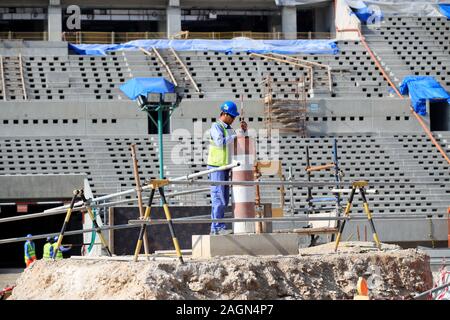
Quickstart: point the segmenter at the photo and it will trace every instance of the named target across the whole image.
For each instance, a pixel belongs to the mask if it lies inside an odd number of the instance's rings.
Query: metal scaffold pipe
[[[363,215],[357,215],[350,217],[305,217],[307,216],[297,217],[269,218],[241,218],[237,219],[233,218],[216,219],[180,218],[171,220],[173,224],[208,224],[212,222],[222,222],[226,223],[250,221],[255,222],[260,221],[265,222],[308,221],[318,221],[341,220],[353,220],[355,221],[368,219]],[[163,219],[156,219],[147,221],[141,220],[130,220],[128,224],[109,226],[102,226],[97,229],[93,228],[89,229],[69,231],[65,232],[65,236],[76,235],[101,230],[117,230],[140,227],[143,223],[151,225],[160,225],[167,224],[167,220]],[[380,220],[391,220],[389,219],[408,220],[447,220],[447,218],[431,218],[424,215],[417,215],[392,215],[374,216],[373,219]],[[44,239],[48,237],[59,235],[59,233],[51,233],[26,237],[19,237],[0,240],[0,244],[4,244],[18,242],[22,242],[28,240]]]
[[[195,178],[201,176],[218,171],[226,170],[231,169],[240,165],[239,163],[234,162],[234,163],[212,169],[205,170],[200,172],[179,177],[173,179],[169,179],[169,181],[178,181],[183,180],[190,181]],[[103,196],[96,198],[90,199],[91,204],[93,204],[109,199],[131,194],[137,192],[134,188],[111,194]],[[70,206],[67,205],[62,206],[46,210],[43,212],[51,212],[57,210],[66,209]],[[149,190],[152,188],[148,185],[141,188],[142,191]],[[83,204],[83,203],[80,201],[75,204],[75,208]]]
[[[359,215],[361,216],[336,217],[338,216],[330,217],[293,217],[271,218],[230,218],[214,219],[208,218],[194,219],[196,218],[188,219],[184,218],[174,219],[171,221],[175,224],[196,224],[219,223],[249,222],[297,222],[320,221],[347,220],[366,220],[367,216]],[[153,225],[164,224],[168,222],[162,219],[154,219],[152,220],[129,220],[129,224],[146,224]],[[379,217],[373,217],[374,220],[407,219],[411,219],[411,217],[404,216],[398,215],[393,215],[389,217],[377,216]],[[445,220],[447,218],[428,218],[422,215],[422,219]],[[420,217],[416,216],[412,219],[417,219]]]
[[[0,223],[12,222],[13,221],[24,220],[36,218],[44,217],[66,213],[67,209],[59,209],[52,211],[46,211],[39,213],[30,214],[21,216],[4,218],[0,219]],[[169,198],[178,196],[197,193],[209,191],[209,188],[200,188],[202,189],[197,189],[178,192],[169,193],[165,196]],[[127,199],[118,201],[101,204],[91,206],[93,207],[108,207],[122,203],[135,202],[138,200],[136,199]],[[80,207],[73,208],[72,212],[82,211],[86,209],[84,205]],[[148,197],[143,197],[143,200],[148,199]]]
[[[302,181],[283,181],[281,180],[277,181],[273,180],[269,181],[220,181],[198,180],[170,180],[168,184],[181,185],[234,185],[249,186],[253,185],[272,186],[296,186],[300,187],[317,186],[317,187],[324,186],[347,186],[352,185],[352,181],[344,182],[321,181],[311,182],[306,180]],[[387,186],[410,185],[445,185],[449,182],[382,182],[378,181],[376,182],[370,182],[369,185],[378,186]]]
[[[136,225],[125,224],[121,225],[109,226],[104,226],[97,228],[99,229],[93,228],[80,230],[66,231],[64,236],[68,236],[94,232],[98,230],[112,230],[110,229],[116,230],[134,228],[140,227],[140,225]],[[45,239],[48,237],[52,237],[57,236],[60,234],[58,233],[48,233],[50,234],[34,235],[36,236],[26,237],[19,237],[15,238],[3,239],[0,240],[0,244],[5,244],[9,243],[22,242],[28,240],[32,240]]]

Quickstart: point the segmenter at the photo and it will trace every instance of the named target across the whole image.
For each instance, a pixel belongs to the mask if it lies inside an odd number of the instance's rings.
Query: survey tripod
[[[111,252],[96,220],[94,214],[90,205],[90,201],[85,197],[83,189],[77,189],[73,191],[73,196],[66,214],[65,219],[58,238],[56,248],[53,253],[52,259],[55,259],[58,251],[62,243],[63,238],[68,224],[70,220],[75,203],[78,197],[80,198],[84,205],[89,215],[94,227],[95,231],[99,237],[101,241],[103,248],[107,251],[108,256],[112,256]]]
[[[167,222],[172,238],[175,250],[179,260],[183,265],[184,262],[178,240],[177,240],[169,208],[164,191],[164,186],[169,185],[169,179],[151,179],[148,183],[151,189],[150,191],[150,195],[143,219],[144,221],[149,220],[154,196],[157,188],[160,195],[164,212],[166,217]],[[137,261],[142,245],[145,232],[146,232],[147,224],[142,224],[136,246],[134,257],[134,261]]]
[[[369,183],[366,181],[356,181],[352,183],[352,187],[351,191],[344,213],[344,217],[349,217],[350,211],[356,190],[358,189],[360,194],[363,201],[363,206],[373,233],[373,237],[375,242],[378,249],[381,250],[381,244],[374,225],[371,212],[368,205],[366,195],[365,188]],[[335,251],[337,250],[346,222],[346,220],[343,220],[336,238],[335,247]]]

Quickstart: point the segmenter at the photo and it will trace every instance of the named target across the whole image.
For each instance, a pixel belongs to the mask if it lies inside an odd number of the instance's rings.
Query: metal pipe
[[[420,299],[436,291],[441,290],[449,286],[450,286],[450,282],[447,283],[440,286],[426,291],[415,296],[414,297],[413,299]]]
[[[351,190],[353,189],[339,189],[336,188],[329,190],[334,193],[351,193]],[[376,189],[369,189],[365,190],[365,193],[370,194],[377,194],[378,192],[378,190]]]
[[[281,185],[286,186],[292,185],[293,186],[304,186],[302,187],[315,186],[319,187],[322,186],[328,186],[332,185],[347,186],[352,184],[352,182],[342,182],[320,181],[315,182],[301,181],[277,181],[273,180],[269,181],[220,181],[198,180],[186,181],[188,180],[170,180],[169,182],[170,184],[193,185],[254,185],[277,186]],[[379,182],[370,182],[369,185],[380,186],[411,185],[441,185],[450,184],[447,182],[403,182],[395,183],[383,182],[377,181]]]
[[[252,221],[260,220],[261,221],[312,221],[335,220],[342,220],[346,219],[351,220],[365,220],[368,218],[362,214],[358,216],[344,217],[329,217],[297,218],[291,219],[291,217],[277,218],[252,218]],[[163,219],[156,220],[143,221],[139,220],[130,220],[128,224],[109,226],[103,226],[98,229],[102,230],[117,230],[140,227],[142,223],[157,225],[167,224],[167,220]],[[178,218],[171,221],[175,224],[200,223],[223,222],[232,222],[237,219],[198,219]],[[59,235],[59,233],[51,233],[49,234],[45,234],[28,237],[21,237],[5,239],[0,239],[0,244],[4,244],[18,242],[23,242],[29,239],[31,240],[42,239]],[[65,232],[66,236],[74,235],[92,232],[99,230],[94,228],[89,229],[69,231]],[[409,216],[402,216],[400,215],[396,217],[390,217],[402,220],[417,220],[419,219],[409,218]],[[373,219],[384,220],[388,220],[387,217],[373,217]],[[447,220],[447,218],[428,218],[426,219],[441,220]],[[244,220],[243,218],[238,220]]]
[[[367,220],[367,216],[359,215],[361,216],[323,217],[294,217],[272,218],[232,218],[214,219],[208,218],[194,219],[174,219],[171,221],[175,224],[204,224],[216,222],[219,223],[249,222],[275,222],[304,221],[319,221],[342,220]],[[145,221],[143,220],[129,220],[129,224],[147,224],[154,225],[165,224],[168,222],[163,219],[154,219]],[[399,217],[392,218],[382,217],[373,217],[373,219],[382,220],[399,219],[403,219]],[[435,220],[446,220],[446,218],[428,218]]]
[[[59,233],[48,233],[50,234],[34,235],[36,236],[26,237],[20,237],[16,238],[2,239],[0,240],[0,244],[4,244],[18,242],[23,242],[27,240],[28,239],[32,240],[41,239],[45,239],[48,237],[53,237],[59,235]],[[138,225],[122,224],[124,225],[107,226],[103,226],[99,228],[101,230],[109,230],[111,229],[116,230],[132,228],[137,228],[140,226]],[[88,229],[69,231],[65,232],[65,236],[75,235],[92,232],[95,232],[97,229],[93,228],[89,229]]]
[[[190,180],[200,176],[219,171],[231,169],[240,166],[240,162],[233,162],[231,164],[215,168],[202,171],[201,171],[197,173],[191,174],[184,176],[176,177],[178,178],[169,179],[169,182],[179,181]]]
[[[170,193],[165,196],[168,197],[172,197],[190,194],[197,193],[205,192],[209,192],[211,188],[201,188],[199,189],[189,190]],[[96,207],[111,207],[109,206],[125,203],[137,202],[137,199],[123,199],[125,200],[113,201],[115,202],[110,202],[103,204],[98,204],[94,206]],[[143,201],[148,199],[150,198],[145,196],[141,198]],[[159,195],[155,195],[153,199],[159,199]]]
[[[218,171],[230,169],[236,167],[240,165],[240,163],[233,163],[228,165],[202,171],[192,174],[171,179],[169,179],[170,182],[177,181],[185,179],[187,181],[203,175]],[[90,204],[113,198],[118,197],[136,192],[136,189],[129,189],[120,192],[107,195],[96,198],[90,199]],[[67,209],[68,205],[61,206],[43,211],[46,212],[51,212],[55,210],[63,209]],[[149,190],[151,189],[151,186],[147,185],[142,187],[142,191]],[[75,207],[82,205],[82,202],[76,202]]]
[[[49,212],[43,211],[45,212],[31,214],[20,216],[15,217],[11,217],[0,219],[0,223],[4,223],[13,221],[24,220],[43,217],[60,214],[66,213],[67,209],[59,209],[54,211]],[[165,196],[167,197],[175,197],[181,195],[189,194],[193,193],[209,191],[209,188],[201,188],[203,189],[198,189],[186,191],[176,192],[170,193]],[[95,207],[108,207],[117,204],[129,202],[134,202],[138,199],[126,199],[121,201],[105,203],[103,204],[95,205]],[[73,208],[72,212],[81,211],[87,209],[84,205],[80,207]],[[150,197],[143,197],[144,201]]]

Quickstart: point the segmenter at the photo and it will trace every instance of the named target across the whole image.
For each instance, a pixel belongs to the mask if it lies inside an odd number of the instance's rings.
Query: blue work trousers
[[[211,191],[211,219],[220,219],[224,218],[225,209],[227,208],[229,203],[230,187],[227,185],[213,185],[210,187]],[[208,176],[210,181],[229,181],[229,170],[223,170],[210,173]],[[211,223],[211,231],[214,232],[226,228],[225,223]],[[208,166],[208,169],[217,168],[212,166]]]

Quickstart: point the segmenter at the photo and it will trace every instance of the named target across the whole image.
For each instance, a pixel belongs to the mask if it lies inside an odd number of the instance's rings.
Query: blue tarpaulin
[[[120,89],[129,99],[134,100],[140,95],[147,96],[148,93],[175,93],[175,85],[163,78],[134,78],[129,80],[119,87]]]
[[[404,95],[409,93],[411,100],[412,105],[416,113],[420,115],[426,115],[426,100],[447,100],[450,104],[450,96],[448,92],[432,77],[428,76],[406,76],[400,85],[400,93]]]
[[[269,53],[290,54],[300,53],[309,54],[338,54],[339,52],[336,42],[329,40],[261,40],[243,39],[221,40],[203,40],[199,39],[185,40],[174,40],[160,39],[158,40],[136,40],[121,44],[111,44],[107,45],[99,44],[69,44],[69,48],[81,55],[105,55],[108,51],[131,50],[137,50],[141,47],[145,49],[150,49],[154,47],[157,49],[168,49],[171,47],[177,51],[213,51],[230,53],[239,52]]]
[[[450,19],[450,4],[439,4],[440,12],[444,15],[449,19]]]
[[[361,22],[368,24],[376,23],[377,21],[381,21],[384,17],[383,13],[379,9],[375,10],[371,7],[367,5],[364,1],[355,1],[347,0],[347,3],[352,10],[353,12],[358,18]]]

